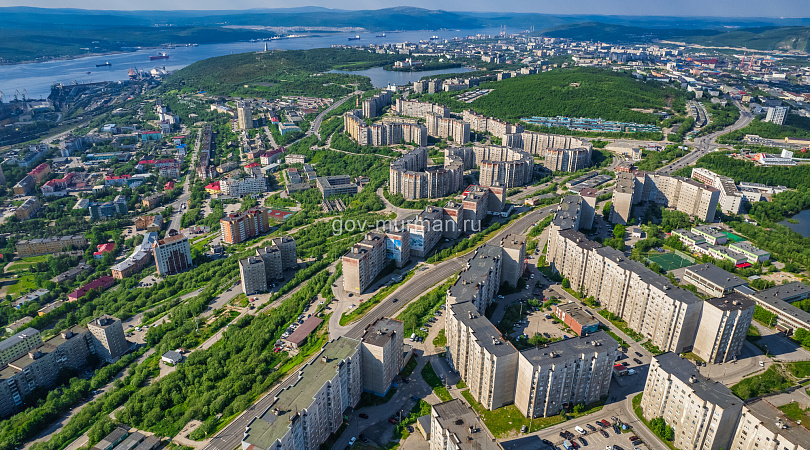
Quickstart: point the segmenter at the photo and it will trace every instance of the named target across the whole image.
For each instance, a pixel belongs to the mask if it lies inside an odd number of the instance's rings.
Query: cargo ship
[[[379,38],[382,37],[384,37],[382,38],[386,37],[386,33],[382,33],[382,34],[375,36]]]
[[[102,64],[96,64],[96,67],[107,67],[111,66],[111,64],[110,62],[106,62]]]
[[[358,35],[354,36],[356,37],[348,37],[348,40],[351,41],[356,40],[360,40],[360,36]]]
[[[169,57],[168,53],[162,52],[157,55],[150,56],[150,60],[155,60],[168,59]]]

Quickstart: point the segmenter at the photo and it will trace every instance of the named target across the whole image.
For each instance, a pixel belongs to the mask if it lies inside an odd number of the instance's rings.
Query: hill
[[[659,115],[631,110],[633,108],[659,111],[672,110],[681,113],[685,107],[685,92],[656,82],[641,82],[628,74],[595,68],[574,68],[521,76],[497,82],[484,83],[479,87],[495,89],[492,93],[479,98],[469,105],[455,101],[447,92],[428,97],[432,100],[447,104],[458,110],[470,108],[485,115],[496,117],[514,122],[522,118],[534,116],[558,116],[600,118],[618,121],[644,123],[657,123],[660,119]]]

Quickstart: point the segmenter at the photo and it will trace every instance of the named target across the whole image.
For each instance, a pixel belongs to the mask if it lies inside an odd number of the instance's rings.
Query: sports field
[[[694,263],[674,253],[665,253],[661,254],[651,254],[646,257],[650,262],[654,262],[660,266],[665,271],[675,270],[676,269],[692,265]]]
[[[730,232],[725,231],[721,232],[726,235],[730,241],[734,243],[739,242],[744,240],[746,239],[742,237]]]

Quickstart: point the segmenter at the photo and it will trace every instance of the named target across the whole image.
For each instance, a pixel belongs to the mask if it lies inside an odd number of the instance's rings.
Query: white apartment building
[[[163,276],[170,275],[182,272],[192,267],[192,261],[189,240],[181,233],[171,230],[166,238],[159,240],[153,244],[153,253],[156,263],[157,273]]]
[[[728,450],[806,450],[810,449],[810,430],[799,424],[792,421],[786,417],[784,413],[772,404],[765,398],[746,403],[742,408],[742,412],[732,440]]]
[[[267,291],[267,275],[264,260],[258,256],[253,256],[238,261],[239,265],[242,289],[244,294],[248,296],[253,294]]]
[[[733,293],[721,298],[714,298],[704,302],[700,323],[696,336],[693,351],[696,354],[706,362],[715,364],[733,361],[741,352],[754,314],[755,302],[738,293]]]
[[[764,121],[767,122],[773,123],[777,125],[783,125],[786,121],[787,115],[790,107],[768,107],[766,115]]]
[[[674,430],[675,436],[673,444],[676,448],[684,450],[711,450],[728,449],[742,408],[742,401],[737,397],[722,383],[710,381],[700,375],[692,362],[670,352],[653,357],[640,405],[645,419],[650,420],[661,416]]]

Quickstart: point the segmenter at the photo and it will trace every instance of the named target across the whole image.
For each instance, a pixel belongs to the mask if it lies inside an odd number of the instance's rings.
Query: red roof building
[[[98,251],[94,252],[94,257],[95,259],[99,259],[103,258],[104,254],[109,253],[114,251],[115,245],[114,243],[107,243],[96,246]]]
[[[68,301],[76,301],[85,296],[89,291],[93,289],[97,289],[103,291],[107,289],[113,285],[115,281],[111,276],[105,275],[91,282],[68,294]]]
[[[175,182],[170,180],[171,181],[167,181],[164,186],[164,191],[169,191],[175,188]]]
[[[41,163],[29,172],[29,174],[36,179],[37,183],[41,183],[47,175],[51,173],[51,169],[49,164],[45,163]]]

